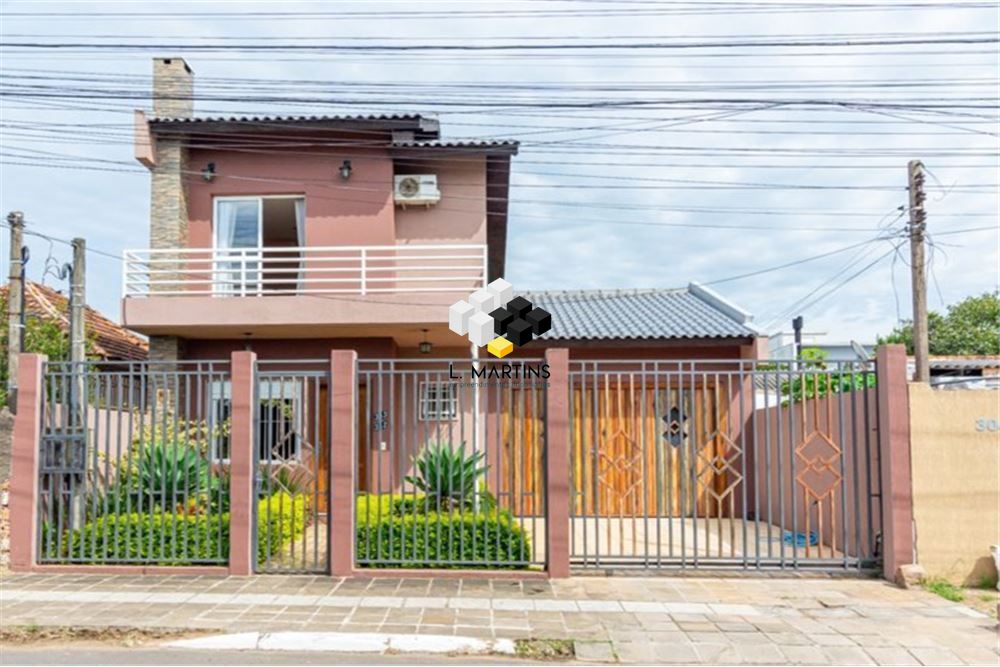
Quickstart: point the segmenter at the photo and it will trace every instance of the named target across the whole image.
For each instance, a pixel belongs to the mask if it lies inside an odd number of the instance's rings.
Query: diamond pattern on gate
[[[818,499],[826,498],[841,483],[842,478],[835,465],[839,463],[842,452],[840,448],[825,434],[817,430],[810,433],[795,448],[796,457],[804,466],[796,476],[796,480],[800,483],[809,494]]]
[[[722,500],[732,492],[743,479],[743,475],[732,465],[743,453],[742,449],[728,436],[716,430],[706,441],[702,446],[702,450],[717,440],[722,442],[726,453],[733,452],[732,456],[727,457],[721,454],[716,454],[710,458],[706,458],[700,451],[698,457],[699,461],[704,464],[698,471],[699,480],[707,473],[711,472],[715,476],[723,476],[729,482],[721,492],[716,492],[711,483],[702,485],[704,491],[718,501]]]
[[[613,492],[619,491],[619,502],[631,497],[640,492],[639,488],[642,484],[642,453],[641,448],[637,447],[635,441],[622,430],[618,430],[607,441],[609,446],[599,448],[599,455],[601,462],[609,465],[599,465],[598,483],[603,487]],[[617,487],[614,480],[609,480],[605,475],[609,472],[616,472],[626,474],[631,482],[626,488]],[[619,455],[612,457],[605,453],[606,448],[614,451],[627,450],[629,455]],[[624,443],[625,447],[617,446]]]
[[[274,444],[269,451],[270,461],[266,466],[272,483],[283,491],[295,495],[299,489],[312,488],[317,476],[313,471],[316,446],[305,437],[298,428],[292,427],[281,437],[280,441]],[[299,451],[295,453],[295,446],[290,447],[286,450],[292,453],[290,457],[282,456],[281,451],[285,445],[292,444],[297,440],[299,445]]]

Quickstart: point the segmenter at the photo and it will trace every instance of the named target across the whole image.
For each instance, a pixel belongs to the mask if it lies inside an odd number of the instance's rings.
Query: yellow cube
[[[499,358],[503,358],[512,352],[514,348],[513,343],[505,338],[501,337],[497,337],[490,342],[487,347],[488,352],[494,356]]]

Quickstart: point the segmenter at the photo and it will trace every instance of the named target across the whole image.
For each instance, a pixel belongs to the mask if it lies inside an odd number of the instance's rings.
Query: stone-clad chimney
[[[183,137],[169,135],[155,138],[155,163],[151,170],[151,194],[150,247],[156,249],[186,248],[188,239],[188,200],[185,174],[188,168],[188,151]],[[182,58],[153,58],[153,116],[159,118],[192,118],[194,114],[193,71]],[[183,340],[173,336],[149,336],[150,360],[176,360],[183,357]],[[160,260],[176,259],[176,264],[165,261],[156,267],[162,270],[176,270],[177,274],[163,273],[162,278],[178,279],[183,276],[184,264],[180,257],[174,257],[169,253],[157,255]],[[178,289],[167,285],[153,287],[153,291]]]
[[[183,58],[153,58],[153,116],[163,118],[191,118],[194,113],[194,73]]]

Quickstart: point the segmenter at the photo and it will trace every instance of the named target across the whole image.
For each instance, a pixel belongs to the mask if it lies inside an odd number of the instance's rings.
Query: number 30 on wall
[[[995,432],[1000,431],[1000,420],[995,419],[980,418],[976,420],[976,430],[980,432]]]

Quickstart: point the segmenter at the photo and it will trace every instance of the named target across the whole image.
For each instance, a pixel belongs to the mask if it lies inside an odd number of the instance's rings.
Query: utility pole
[[[794,355],[796,359],[801,358],[802,348],[802,332],[804,321],[803,316],[800,315],[794,318],[792,322],[794,335]]]
[[[914,381],[925,383],[929,382],[929,340],[926,289],[925,250],[924,245],[926,222],[923,163],[917,159],[908,162],[909,220],[908,230],[910,243],[913,314],[913,336],[915,367]]]
[[[85,326],[84,317],[86,300],[85,289],[86,263],[85,265],[86,245],[85,239],[75,237],[72,241],[73,257],[70,291],[70,360],[76,364],[85,362]]]
[[[85,327],[84,318],[85,302],[86,248],[85,239],[75,237],[72,241],[73,258],[72,265],[66,264],[60,274],[61,279],[69,278],[70,283],[69,306],[70,362],[69,429],[72,439],[65,444],[75,449],[79,444],[85,452],[87,439],[87,405],[85,371],[83,364],[85,360]],[[85,521],[85,493],[79,493],[72,498],[70,509],[70,526],[82,526]],[[78,472],[70,473],[71,484],[75,484],[78,489],[86,489],[87,479]]]
[[[11,412],[16,412],[17,394],[17,382],[19,363],[19,355],[22,351],[24,340],[23,330],[24,322],[24,261],[25,249],[23,244],[24,230],[24,215],[19,211],[12,211],[7,216],[7,221],[10,227],[10,260],[8,290],[8,352],[7,367],[8,371],[7,384],[8,405]]]

